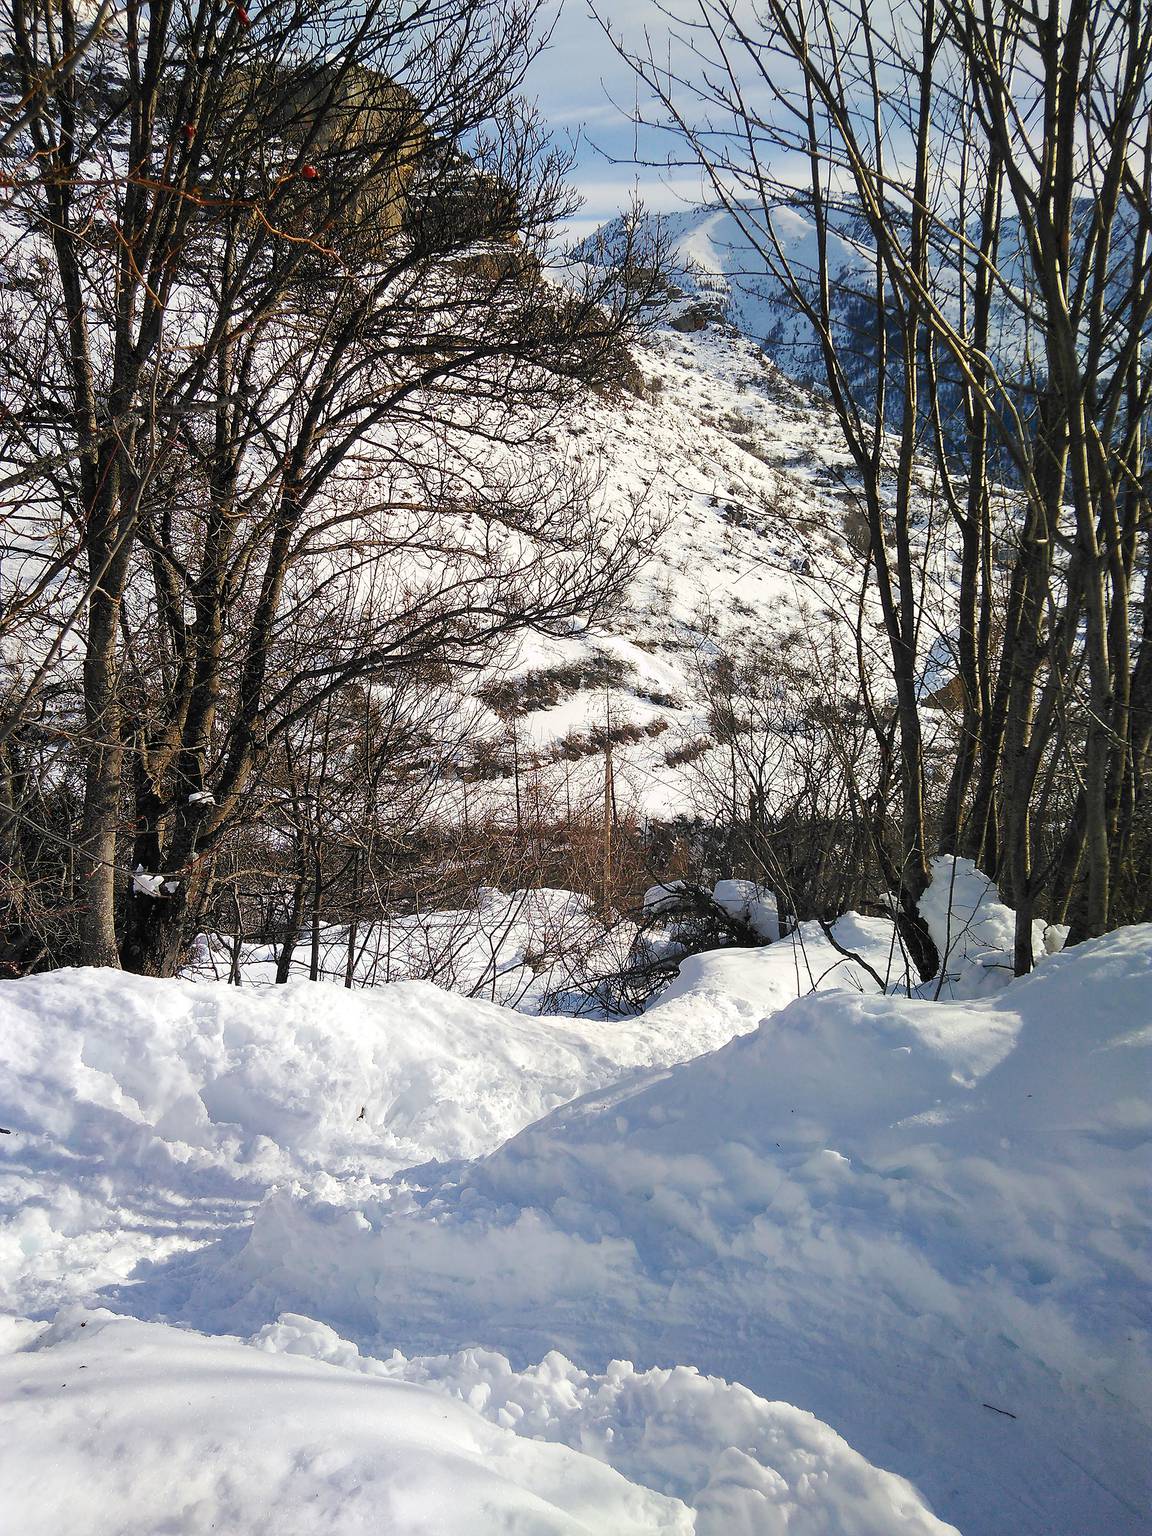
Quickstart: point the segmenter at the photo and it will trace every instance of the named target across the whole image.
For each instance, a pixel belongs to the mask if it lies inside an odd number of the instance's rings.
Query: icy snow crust
[[[697,956],[644,1018],[616,1025],[533,1018],[410,982],[366,993],[319,985],[238,989],[74,971],[0,986],[4,1201],[13,1216],[0,1257],[12,1309],[48,1316],[61,1295],[135,1317],[66,1305],[54,1324],[10,1321],[0,1362],[0,1485],[21,1536],[208,1531],[307,1533],[697,1532],[697,1536],[886,1536],[958,1529],[972,1536],[1076,1536],[1148,1532],[1151,1398],[1147,1293],[1152,929],[1136,927],[1043,961],[1034,976],[972,1001],[885,995],[817,931],[795,942]],[[835,934],[875,970],[892,944],[889,924],[849,916]],[[979,903],[982,942],[997,938],[995,900]],[[947,880],[956,914],[968,872]]]

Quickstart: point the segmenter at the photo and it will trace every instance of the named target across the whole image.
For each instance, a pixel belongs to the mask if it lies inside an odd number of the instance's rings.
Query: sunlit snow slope
[[[534,756],[551,788],[567,784],[569,797],[592,796],[602,775],[602,757],[589,736],[607,727],[621,737],[615,749],[617,800],[655,819],[692,811],[698,804],[698,755],[714,737],[705,672],[718,654],[799,635],[811,649],[810,671],[832,670],[832,635],[839,634],[855,667],[854,618],[860,583],[860,557],[852,529],[859,516],[849,456],[829,408],[788,380],[758,347],[721,323],[687,334],[659,327],[634,352],[645,387],[607,400],[589,396],[582,408],[540,440],[541,451],[599,474],[603,503],[621,520],[652,517],[653,555],[613,612],[567,638],[528,638],[512,661],[502,720],[489,710],[480,726],[498,734],[514,723],[522,762]],[[948,612],[947,566],[929,568],[922,648],[927,659]]]

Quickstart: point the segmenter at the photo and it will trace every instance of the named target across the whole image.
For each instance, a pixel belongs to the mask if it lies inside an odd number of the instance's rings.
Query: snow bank
[[[849,1536],[909,1536],[953,1530],[932,1516],[915,1490],[903,1480],[869,1465],[826,1425],[788,1404],[767,1402],[742,1386],[704,1376],[688,1366],[637,1372],[630,1362],[615,1360],[601,1374],[586,1373],[556,1351],[525,1371],[514,1371],[505,1355],[474,1348],[450,1355],[409,1359],[397,1351],[386,1361],[366,1357],[324,1324],[289,1314],[261,1330],[253,1341],[261,1349],[318,1359],[385,1380],[414,1382],[467,1404],[491,1421],[537,1440],[560,1441],[614,1467],[630,1479],[692,1506],[694,1536]]]
[[[396,1342],[431,1352],[482,1343],[524,1363],[556,1347],[592,1371],[625,1353],[641,1370],[679,1360],[815,1412],[870,1460],[906,1475],[971,1536],[1082,1536],[1087,1530],[1146,1534],[1152,1370],[1148,1308],[1152,928],[1127,929],[1047,961],[1035,974],[977,1002],[942,1002],[845,992],[807,996],[722,1050],[641,1081],[612,1086],[558,1110],[484,1160],[358,1208],[273,1196],[260,1210],[248,1239],[157,1275],[132,1302],[247,1331],[284,1309],[321,1318],[380,1353]]]
[[[946,855],[931,860],[932,879],[918,906],[941,958],[939,977],[924,988],[926,995],[954,998],[975,997],[1001,988],[1014,975],[1015,913],[1001,899],[997,885],[969,860]],[[1033,953],[1037,960],[1061,949],[1069,929],[1035,920],[1032,926]]]
[[[592,1456],[514,1434],[443,1394],[404,1382],[354,1373],[293,1354],[253,1349],[234,1339],[214,1339],[97,1313],[66,1315],[45,1332],[10,1328],[16,1349],[0,1356],[0,1471],[6,1526],[28,1536],[153,1536],[159,1532],[243,1532],[245,1536],[430,1536],[690,1536],[694,1525],[685,1504],[634,1484]]]
[[[735,1024],[724,1010],[610,1024],[534,1018],[413,981],[367,991],[303,982],[261,989],[153,980],[105,970],[72,970],[0,985],[0,1124],[7,1128],[0,1171],[0,1305],[34,1310],[127,1275],[137,1261],[209,1240],[242,1219],[271,1186],[290,1182],[339,1202],[370,1196],[370,1183],[409,1165],[484,1154],[562,1102],[625,1073],[700,1053],[731,1037]]]

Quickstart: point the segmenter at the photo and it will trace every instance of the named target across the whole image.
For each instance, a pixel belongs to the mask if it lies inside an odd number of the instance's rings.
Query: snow
[[[556,638],[526,637],[497,672],[500,679],[610,658],[623,665],[623,676],[606,688],[575,685],[553,705],[518,719],[523,754],[535,753],[544,790],[577,804],[593,804],[603,791],[603,757],[598,751],[573,760],[558,751],[564,738],[604,726],[660,729],[658,734],[616,744],[613,752],[617,801],[640,816],[663,818],[699,813],[699,769],[670,760],[679,748],[714,738],[702,668],[721,651],[742,649],[752,637],[766,645],[800,630],[818,644],[823,672],[831,667],[831,631],[853,638],[837,614],[856,611],[856,561],[843,537],[845,485],[853,475],[843,438],[827,408],[787,381],[753,342],[712,325],[691,336],[656,330],[634,351],[638,369],[653,387],[645,395],[588,401],[568,421],[539,441],[539,452],[603,470],[599,500],[631,525],[637,503],[659,528],[653,559],[635,577],[616,612],[602,616],[583,633]],[[478,800],[482,789],[498,803],[510,794],[510,783],[497,780],[469,791]],[[854,641],[845,651],[855,672]]]
[[[65,1315],[0,1358],[0,1482],[4,1487],[5,1523],[25,1536],[153,1536],[157,1533],[243,1532],[248,1536],[349,1536],[386,1531],[398,1536],[585,1536],[609,1530],[622,1536],[689,1536],[693,1523],[685,1505],[633,1484],[591,1456],[514,1434],[447,1396],[400,1381],[370,1377],[283,1352],[274,1352],[98,1313]]]
[[[965,860],[938,860],[920,908],[945,960],[940,980],[914,988],[890,922],[853,913],[756,948],[693,955],[641,1018],[608,1023],[539,1016],[635,930],[599,936],[572,892],[484,892],[474,906],[362,928],[346,992],[347,930],[323,930],[320,983],[272,987],[276,955],[266,942],[242,946],[242,988],[71,970],[0,987],[0,1305],[27,1316],[0,1318],[0,1480],[6,1518],[23,1534],[414,1532],[888,1536],[962,1529],[969,1536],[1131,1536],[1152,1531],[1148,1277],[1152,931],[1131,929],[1044,961],[1027,981],[1010,982],[1013,917],[994,886]],[[563,637],[526,636],[480,683],[565,664],[579,680],[515,724],[535,790],[599,806],[604,758],[560,747],[606,721],[649,734],[614,747],[615,790],[625,813],[697,816],[716,742],[704,673],[723,651],[805,635],[831,685],[835,635],[852,632],[858,562],[844,536],[852,469],[831,413],[742,337],[713,324],[693,336],[655,332],[636,354],[645,394],[585,403],[523,441],[533,462],[591,471],[619,523],[652,513],[658,551],[613,611]],[[692,271],[685,300],[718,305],[798,378],[820,369],[806,323],[783,310],[737,222],[714,208],[664,221]],[[948,552],[928,549],[920,668],[927,688],[948,680]],[[713,897],[768,942],[780,932],[774,896],[750,881],[724,881]],[[783,210],[776,225],[797,268],[813,267],[811,224]],[[850,292],[868,254],[846,233],[833,239],[833,276]],[[469,786],[477,818],[508,804],[509,779]],[[161,899],[173,882],[139,867],[134,894]],[[578,677],[607,656],[620,678],[605,689]],[[1036,924],[1035,953],[1053,957],[1064,931]],[[663,886],[649,893],[648,915],[671,913]],[[446,778],[444,814],[456,816],[461,785]],[[510,722],[476,705],[489,734]]]
[[[664,1009],[681,999],[693,1007],[725,1008],[744,1020],[744,1030],[751,1029],[763,1018],[809,992],[848,988],[857,991],[881,991],[877,978],[889,987],[907,987],[907,967],[891,921],[847,913],[830,925],[830,938],[816,921],[802,923],[782,941],[754,949],[736,948],[706,951],[681,960],[678,975],[661,993],[654,1006]]]
[[[941,958],[941,974],[930,988],[944,996],[960,998],[975,996],[1001,987],[1014,972],[1015,914],[1001,899],[997,886],[968,859],[941,855],[931,861],[932,880],[918,905]],[[1069,930],[1036,920],[1033,924],[1033,953],[1036,958],[1060,950]]]
[[[730,915],[747,924],[762,941],[771,942],[781,937],[776,897],[770,889],[753,881],[741,879],[728,879],[716,883],[713,892],[713,900]]]
[[[624,918],[606,927],[589,898],[567,890],[540,888],[503,892],[492,886],[480,886],[467,907],[396,914],[380,922],[360,924],[352,938],[352,977],[357,987],[375,987],[398,980],[429,981],[464,996],[482,998],[530,1013],[550,1012],[558,996],[580,993],[592,979],[623,968],[637,928]],[[349,935],[346,927],[323,925],[318,934],[318,977],[343,983],[348,969]],[[240,946],[239,971],[244,984],[269,985],[275,983],[280,945],[249,940]],[[233,966],[232,944],[229,938],[205,934],[187,974],[227,979]],[[289,967],[291,976],[308,976],[311,968],[311,929],[302,929]]]
[[[488,1151],[562,1102],[635,1070],[682,1059],[729,1039],[736,1026],[728,1011],[718,1007],[604,1024],[552,1018],[539,1019],[414,981],[363,991],[300,981],[277,987],[241,987],[133,977],[106,970],[64,970],[4,985],[0,997],[0,1124],[9,1130],[0,1171],[0,1306],[43,1306],[126,1276],[136,1264],[209,1239],[239,1222],[273,1185],[286,1184],[352,1201],[395,1170],[437,1159],[469,1158]]]
[[[812,217],[798,208],[778,207],[772,210],[771,233],[766,229],[763,211],[749,206],[741,215],[714,205],[649,216],[677,270],[677,281],[690,299],[716,304],[743,334],[765,344],[773,356],[794,379],[822,377],[816,340],[811,327],[787,295],[779,273],[788,271],[801,286],[815,283],[819,267],[817,232]],[[852,219],[845,219],[846,230],[828,232],[827,261],[834,303],[840,308],[855,294],[866,292],[872,257],[866,245],[847,232]],[[621,230],[615,222],[585,242],[582,248],[589,260],[597,260],[601,240],[610,259]]]
[[[142,866],[138,865],[133,875],[132,888],[134,895],[156,898],[162,898],[170,894],[175,887],[175,883],[168,880],[164,875],[145,872]]]
[[[14,1530],[96,1536],[209,1531],[341,1536],[358,1531],[833,1536],[962,1531],[967,1536],[1147,1536],[1152,1409],[1148,1155],[1152,1140],[1152,927],[1131,928],[1043,959],[1031,977],[959,995],[1011,932],[1011,915],[977,870],[938,864],[925,915],[964,937],[949,992],[911,985],[889,920],[849,914],[760,947],[696,954],[640,1018],[613,1022],[532,1016],[415,981],[353,991],[323,983],[239,987],[72,970],[0,985],[0,1284],[13,1317],[0,1321],[0,1482]],[[719,896],[768,905],[768,893],[739,885]]]
[[[683,892],[687,889],[686,884],[683,880],[669,880],[648,888],[645,892],[641,904],[643,912],[647,916],[676,911],[680,906]]]
[[[608,1463],[629,1478],[686,1502],[693,1510],[695,1536],[762,1536],[831,1533],[942,1533],[952,1529],[934,1518],[906,1482],[869,1465],[827,1426],[789,1404],[768,1402],[739,1385],[704,1376],[688,1366],[637,1372],[630,1362],[613,1360],[602,1373],[585,1372],[554,1350],[537,1365],[517,1372],[500,1353],[473,1348],[450,1355],[408,1359],[397,1350],[386,1362],[361,1355],[355,1345],[313,1320],[289,1314],[261,1330],[253,1340],[259,1348],[322,1359],[384,1379],[414,1382],[469,1404],[488,1419],[539,1440],[559,1441]]]
[[[802,1536],[943,1536],[954,1529],[935,1519],[905,1481],[872,1467],[810,1415],[684,1368],[638,1373],[624,1361],[593,1377],[554,1352],[530,1371],[516,1373],[502,1356],[477,1350],[445,1358],[372,1360],[319,1323],[291,1316],[265,1327],[249,1344],[73,1308],[48,1327],[18,1323],[0,1341],[0,1471],[7,1515],[25,1536],[144,1536],[217,1530],[299,1536],[388,1531],[389,1536]]]
[[[642,1372],[677,1361],[813,1412],[873,1463],[907,1477],[968,1536],[1003,1532],[1006,1509],[1019,1536],[1146,1532],[1152,1368],[1148,1311],[1148,1057],[1152,1039],[1152,931],[1126,929],[1044,962],[1035,974],[983,999],[950,1002],[842,991],[805,996],[713,1054],[599,1091],[558,1109],[482,1160],[401,1180],[356,1209],[282,1191],[265,1200],[246,1238],[172,1264],[121,1295],[132,1309],[182,1315],[200,1327],[251,1330],[284,1311],[318,1318],[370,1351],[454,1352],[477,1344],[506,1353],[517,1370],[557,1348],[592,1373],[625,1356]]]

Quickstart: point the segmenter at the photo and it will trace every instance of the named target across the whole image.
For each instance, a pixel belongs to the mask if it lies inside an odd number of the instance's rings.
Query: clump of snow
[[[1001,899],[997,885],[979,870],[970,859],[942,855],[931,861],[932,881],[919,901],[919,909],[940,955],[941,967],[937,981],[931,984],[930,992],[953,998],[975,997],[1003,986],[1014,974],[1015,913]],[[1061,948],[1068,929],[1035,921],[1033,925],[1033,954],[1038,959]]]
[[[65,970],[3,985],[0,1039],[0,1124],[8,1129],[0,1175],[0,1305],[43,1306],[129,1274],[137,1261],[211,1239],[238,1221],[274,1185],[288,1181],[333,1199],[359,1199],[371,1183],[407,1166],[484,1154],[562,1102],[632,1071],[691,1056],[722,1042],[741,1024],[723,1009],[615,1023],[532,1017],[415,981],[364,991],[301,981],[278,987],[236,987],[135,977],[108,970]]]
[[[641,1080],[609,1087],[559,1109],[480,1162],[401,1187],[356,1209],[276,1194],[259,1211],[248,1240],[159,1273],[132,1301],[212,1326],[253,1328],[284,1309],[320,1318],[379,1353],[397,1343],[434,1353],[482,1342],[521,1364],[555,1348],[596,1372],[624,1353],[643,1372],[674,1359],[815,1412],[872,1462],[906,1475],[969,1536],[1000,1536],[1008,1510],[1016,1536],[1145,1533],[1152,1367],[1148,1305],[1152,929],[1125,929],[1059,956],[989,998],[951,1002],[847,992],[808,995],[717,1052]]]
[[[514,1434],[451,1397],[405,1381],[350,1372],[313,1359],[93,1312],[74,1311],[44,1330],[16,1329],[0,1359],[0,1472],[6,1528],[30,1536],[151,1536],[164,1532],[276,1533],[280,1536],[578,1536],[692,1536],[692,1513],[681,1501],[633,1483],[590,1454]],[[900,1529],[927,1531],[930,1526],[910,1523]]]
[[[670,880],[648,888],[645,892],[642,901],[642,910],[648,915],[674,912],[683,904],[683,894],[688,887],[683,880]]]
[[[450,1355],[407,1358],[398,1350],[386,1361],[368,1357],[326,1325],[288,1313],[259,1332],[253,1341],[260,1349],[326,1361],[383,1380],[413,1382],[464,1403],[494,1423],[536,1440],[560,1442],[606,1463],[632,1481],[660,1491],[692,1508],[694,1536],[847,1536],[942,1536],[953,1529],[934,1517],[908,1482],[870,1465],[826,1425],[790,1404],[767,1402],[743,1386],[704,1376],[690,1366],[637,1371],[629,1361],[613,1360],[602,1373],[585,1372],[554,1350],[536,1365],[517,1372],[505,1355],[475,1347]]]
[[[775,894],[766,886],[746,879],[729,879],[717,882],[712,893],[713,900],[720,908],[739,921],[745,923],[763,942],[772,942],[780,938],[779,914]]]
[[[132,882],[133,894],[156,899],[168,897],[174,893],[179,883],[163,875],[144,871],[143,866],[137,865]]]

